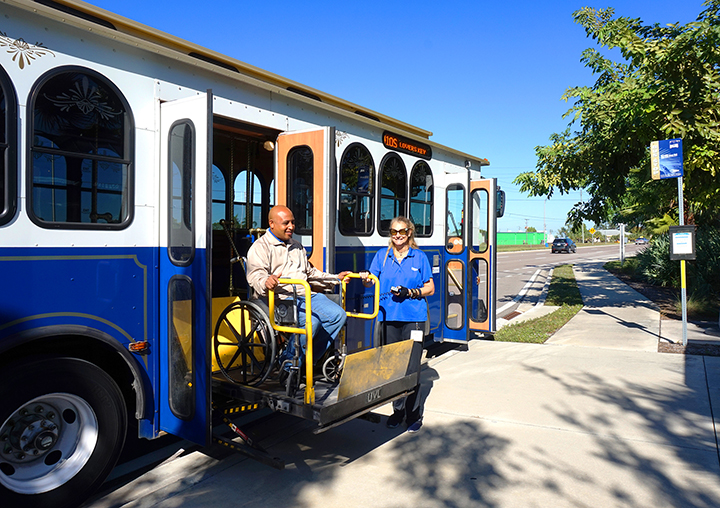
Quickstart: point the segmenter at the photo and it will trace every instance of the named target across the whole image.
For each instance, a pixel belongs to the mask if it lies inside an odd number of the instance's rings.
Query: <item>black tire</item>
[[[234,383],[252,386],[260,385],[266,380],[272,369],[275,360],[277,344],[274,331],[267,315],[258,305],[248,301],[238,301],[232,303],[225,308],[218,319],[213,336],[214,352],[218,367],[225,378]]]
[[[334,353],[327,357],[323,364],[322,369],[324,379],[329,382],[334,383],[339,381],[341,373],[342,365],[342,359],[339,353],[336,350]]]
[[[83,360],[68,358],[47,358],[14,365],[0,372],[0,497],[3,507],[44,508],[68,508],[78,506],[104,481],[114,466],[122,450],[127,428],[127,412],[124,399],[117,385],[109,375],[93,364]]]

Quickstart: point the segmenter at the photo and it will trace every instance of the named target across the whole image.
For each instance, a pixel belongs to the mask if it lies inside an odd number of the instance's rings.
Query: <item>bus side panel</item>
[[[380,248],[374,246],[365,248],[349,247],[336,247],[336,254],[337,272],[346,270],[357,272],[369,270],[372,260]],[[374,333],[376,320],[349,319],[347,325],[347,344],[350,352],[376,346]],[[442,297],[444,293],[440,290],[442,282],[439,271],[433,269],[433,279],[436,289],[434,295],[428,297],[429,334],[433,334],[435,340],[440,340],[442,329]],[[364,288],[358,281],[351,281],[348,286],[346,310],[367,313],[372,312],[373,298],[373,288]],[[438,247],[429,247],[421,246],[421,250],[427,255],[432,268],[435,259],[441,260],[442,249]],[[380,299],[386,298],[389,296],[381,294]]]
[[[152,337],[151,329],[153,317],[148,304],[151,288],[150,278],[154,260],[152,249],[88,248],[72,249],[34,248],[0,249],[0,273],[5,287],[13,290],[3,292],[0,298],[0,330],[4,335],[42,326],[49,322],[65,321],[84,322],[89,326],[101,328],[125,343],[148,340]]]
[[[92,340],[102,337],[115,342],[115,348],[127,350],[132,344],[147,340],[149,347],[143,355],[134,355],[137,370],[144,373],[148,387],[156,377],[155,344],[157,321],[154,304],[157,296],[155,278],[156,250],[151,248],[56,248],[17,247],[0,249],[0,277],[6,290],[0,293],[0,352],[12,346],[22,346],[27,338],[53,337],[59,347],[53,349],[70,355],[76,352],[63,348],[63,336],[71,333],[80,338]],[[158,427],[153,415],[157,402],[157,396],[149,391],[143,394],[146,407],[144,414],[140,414],[140,437],[154,438]],[[88,358],[97,362],[104,359]],[[33,354],[43,354],[33,349]],[[144,388],[138,384],[135,389]]]

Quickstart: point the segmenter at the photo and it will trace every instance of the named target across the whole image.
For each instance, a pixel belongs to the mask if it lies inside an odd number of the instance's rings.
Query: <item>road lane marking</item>
[[[522,299],[529,290],[532,285],[542,269],[537,269],[533,275],[522,289],[511,302],[508,303],[501,308],[496,311],[496,315],[500,314]]]

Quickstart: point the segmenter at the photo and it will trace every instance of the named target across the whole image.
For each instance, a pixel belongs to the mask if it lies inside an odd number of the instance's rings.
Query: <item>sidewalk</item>
[[[447,353],[427,360],[423,368],[424,426],[416,435],[390,428],[358,419],[318,435],[311,434],[311,423],[280,414],[270,415],[253,428],[256,437],[273,455],[285,459],[287,469],[278,471],[222,449],[178,449],[174,455],[145,473],[101,493],[85,507],[224,508],[282,506],[325,508],[330,505],[379,508],[574,507],[720,507],[720,465],[716,430],[720,406],[720,357],[657,353],[659,315],[648,301],[603,270],[600,264],[578,264],[576,275],[586,306],[546,345],[471,340],[467,351]],[[381,411],[388,416],[392,408],[384,406]],[[663,335],[669,332],[663,320]]]
[[[645,351],[657,351],[658,340],[683,344],[682,320],[661,319],[659,311],[652,302],[605,270],[602,262],[576,264],[573,269],[584,304],[583,309],[548,340],[546,344],[557,344]],[[720,328],[717,322],[688,322],[686,330],[688,344],[720,344]],[[503,324],[514,323],[543,316],[554,311],[558,307],[543,305],[547,284],[537,304],[521,303],[518,309],[521,314],[509,321],[503,320]]]

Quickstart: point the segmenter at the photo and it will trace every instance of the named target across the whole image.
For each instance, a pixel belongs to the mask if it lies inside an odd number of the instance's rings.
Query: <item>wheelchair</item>
[[[301,356],[303,352],[300,346],[300,334],[312,334],[310,320],[306,320],[306,330],[298,328],[297,294],[290,300],[279,300],[270,292],[269,299],[242,300],[236,299],[224,308],[217,319],[213,335],[213,365],[229,382],[255,387],[274,380],[284,386],[286,395],[293,397],[301,385],[303,363]],[[334,342],[316,364],[309,372],[321,371],[323,380],[329,383],[338,383],[347,351],[345,343],[345,329],[342,329],[339,349]],[[281,283],[305,286],[307,301],[310,295],[309,285],[304,281],[281,278]],[[343,308],[344,290],[339,294],[326,294]],[[376,314],[368,315],[348,312],[348,317],[374,318]],[[286,352],[290,345],[294,341],[294,354],[289,356]],[[349,274],[351,278],[359,278],[360,274]]]

